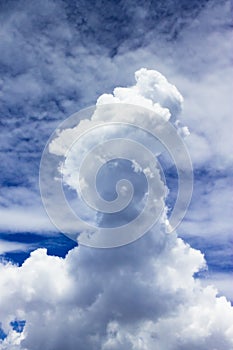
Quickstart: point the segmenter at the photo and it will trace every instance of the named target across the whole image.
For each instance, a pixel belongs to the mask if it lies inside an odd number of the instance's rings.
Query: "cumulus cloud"
[[[167,234],[162,224],[150,231],[142,238],[131,244],[115,249],[93,249],[81,246],[70,251],[64,259],[54,256],[49,256],[45,250],[39,249],[31,253],[30,257],[20,267],[7,263],[1,265],[0,294],[1,326],[7,337],[1,341],[1,349],[36,350],[43,348],[47,350],[100,349],[104,350],[125,349],[145,350],[158,349],[206,349],[210,348],[231,350],[233,343],[233,309],[227,298],[217,296],[218,291],[212,286],[203,286],[198,279],[193,278],[195,274],[206,268],[206,263],[202,253],[192,248],[174,233]],[[168,106],[172,109],[171,100],[175,105],[182,102],[182,98],[176,89],[171,86],[156,72],[143,69],[136,74],[137,80],[136,87],[116,89],[113,95],[104,95],[98,100],[96,112],[93,116],[94,122],[101,117],[97,107],[110,98],[119,104],[130,96],[132,101],[141,96],[138,91],[138,81],[147,75],[144,82],[147,93],[150,86],[160,92],[160,85],[155,85],[158,81],[168,87],[168,95],[150,92],[150,99],[145,95],[141,101],[148,104],[157,111],[167,112],[159,114],[158,118],[170,117]],[[62,131],[49,150],[60,155],[65,155],[61,146],[66,139],[76,135],[73,129]],[[23,331],[18,334],[12,327],[12,321],[26,321]],[[87,121],[81,124],[81,131],[86,128]],[[133,168],[136,176],[141,170]],[[149,119],[149,125],[153,125],[154,121]],[[72,167],[66,171],[73,171]],[[166,100],[166,106],[162,107]]]
[[[166,78],[162,74],[157,71],[153,70],[148,70],[143,68],[135,72],[135,78],[136,82],[135,86],[128,88],[115,88],[113,92],[113,96],[109,94],[103,95],[98,98],[97,104],[106,103],[118,102],[127,103],[143,106],[147,108],[152,109],[156,112],[163,113],[165,118],[170,118],[170,114],[174,117],[181,112],[183,98],[175,86],[168,82]]]
[[[154,20],[149,21],[146,13],[137,8],[138,32],[147,30],[146,41],[142,47],[135,46],[138,40],[129,36],[125,42],[118,38],[114,56],[109,56],[103,47],[99,47],[87,37],[84,30],[81,35],[85,45],[78,34],[82,20],[78,8],[70,10],[79,20],[72,22],[77,30],[70,26],[65,18],[63,8],[49,1],[38,2],[30,5],[26,2],[13,8],[13,14],[9,5],[4,15],[1,63],[5,72],[1,83],[1,150],[1,180],[4,186],[22,186],[22,192],[11,195],[4,190],[1,198],[3,225],[3,230],[47,229],[47,222],[37,216],[39,206],[29,212],[30,216],[26,214],[38,193],[30,195],[24,190],[25,186],[36,188],[40,154],[50,133],[62,118],[93,102],[104,91],[111,93],[113,86],[133,86],[133,72],[144,66],[158,69],[172,80],[185,97],[184,110],[180,117],[181,121],[189,126],[192,135],[187,139],[197,173],[194,197],[198,199],[182,231],[187,236],[208,236],[208,247],[228,241],[232,218],[226,210],[226,202],[230,201],[228,179],[230,171],[232,149],[231,95],[230,91],[232,64],[230,60],[232,50],[230,8],[230,1],[224,1],[217,5],[213,0],[194,20],[192,8],[188,14],[184,31],[181,17],[173,23],[172,15],[166,30],[177,40],[165,41],[154,29]],[[160,231],[151,233],[131,246],[123,247],[110,252],[97,251],[81,247],[73,249],[64,259],[48,256],[44,250],[36,250],[22,267],[1,264],[0,291],[0,320],[7,337],[0,344],[1,350],[72,349],[134,349],[139,350],[164,349],[232,349],[232,308],[224,297],[216,297],[217,292],[214,287],[203,287],[191,276],[205,265],[202,255],[176,238]],[[232,298],[229,275],[213,275],[206,282],[218,286],[221,292]],[[154,83],[153,88],[163,108],[171,108],[172,96],[164,98],[163,91],[157,89]],[[15,320],[27,320],[23,333],[16,332],[9,323]],[[212,254],[216,267],[225,262],[226,250],[222,249],[222,254]],[[121,96],[122,89],[116,90],[110,99]],[[142,101],[149,99],[149,88]],[[214,175],[211,180],[212,187],[208,188],[210,175]],[[206,249],[201,238],[200,248]],[[100,41],[110,43],[103,36]],[[94,21],[86,27],[95,26]],[[12,214],[18,219],[12,221]],[[177,113],[176,105],[172,113]],[[41,13],[40,20],[36,14]]]
[[[125,230],[136,237],[140,237],[136,234],[138,230],[142,234],[155,223],[164,206],[163,194],[166,190],[160,179],[161,175],[152,150],[156,156],[165,151],[166,147],[173,158],[179,171],[188,168],[186,178],[191,185],[182,192],[183,183],[180,176],[180,193],[182,197],[181,203],[186,203],[193,187],[188,177],[192,178],[192,174],[187,175],[192,169],[185,148],[177,134],[176,128],[165,122],[171,118],[174,122],[177,111],[181,109],[183,99],[177,89],[159,72],[143,68],[135,73],[136,85],[126,88],[115,88],[113,94],[103,95],[98,98],[96,108],[79,114],[67,120],[52,137],[42,161],[41,172],[41,182],[42,196],[46,198],[46,195],[53,186],[54,178],[50,176],[49,164],[53,164],[54,160],[48,161],[47,157],[55,159],[46,153],[62,157],[66,160],[57,159],[57,168],[62,175],[62,181],[78,192],[79,197],[85,198],[91,207],[95,207],[101,212],[115,213],[121,211],[115,207],[121,202],[121,209],[126,208],[126,193],[119,196],[113,204],[115,209],[110,211],[110,203],[104,203],[97,193],[95,185],[96,177],[103,164],[116,159],[126,159],[139,162],[142,172],[147,178],[148,189],[144,194],[145,209],[140,212],[133,222],[121,229],[117,224],[117,235],[119,242],[130,243],[124,239],[126,235]],[[78,222],[64,207],[64,202],[59,192],[59,181],[47,200],[44,200],[53,220],[63,232],[73,234],[74,230],[83,231],[78,240],[83,243],[85,231],[83,227],[83,222]],[[115,229],[100,229],[101,234],[106,233],[106,243],[110,238]],[[86,227],[86,236],[94,238],[93,228]],[[178,223],[176,219],[171,219],[170,224],[175,227]],[[106,180],[101,182],[99,187],[106,188]],[[123,169],[127,177],[130,181],[130,172]],[[136,188],[136,192],[141,190],[140,182]],[[101,238],[95,232],[96,240]],[[127,191],[129,197],[131,191],[129,187]],[[73,127],[69,126],[75,123],[79,125]],[[107,184],[114,185],[110,179]],[[99,149],[93,150],[97,144]],[[169,106],[171,111],[163,105]],[[102,247],[107,244],[101,242]],[[82,187],[79,183],[81,177]],[[154,210],[154,215],[149,214]],[[90,119],[82,119],[89,116]],[[112,220],[117,221],[113,216]]]
[[[201,287],[200,282],[191,276],[205,265],[202,253],[191,248],[175,235],[166,235],[160,230],[128,246],[109,251],[92,249],[83,247],[76,248],[69,252],[65,259],[47,255],[45,250],[35,250],[20,268],[11,264],[1,265],[1,313],[2,329],[10,335],[1,344],[1,349],[8,349],[7,344],[19,342],[15,349],[77,349],[118,349],[178,349],[215,348],[220,350],[232,348],[232,333],[233,309],[224,297],[216,297],[217,290],[212,287]],[[9,324],[13,320],[27,320],[22,336],[13,339]],[[8,290],[10,285],[12,293]]]

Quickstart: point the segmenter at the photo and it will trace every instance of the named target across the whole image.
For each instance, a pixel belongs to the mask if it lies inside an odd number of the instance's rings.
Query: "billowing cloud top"
[[[170,118],[170,113],[174,116],[178,114],[181,110],[183,99],[181,95],[175,86],[169,83],[165,77],[157,71],[153,70],[148,70],[143,68],[135,72],[136,85],[129,88],[115,88],[113,94],[105,94],[99,97],[97,104],[108,103],[115,103],[120,102],[125,103],[129,103],[142,106],[153,110],[162,113],[165,118]],[[163,110],[160,110],[162,106]]]
[[[176,166],[179,178],[179,193],[175,207],[170,219],[170,227],[175,229],[183,217],[190,199],[192,190],[192,168],[188,154],[182,140],[178,134],[188,128],[176,128],[167,122],[173,114],[173,122],[177,124],[175,117],[181,108],[183,99],[176,87],[172,85],[159,72],[143,68],[135,73],[136,84],[128,88],[115,88],[113,94],[103,94],[97,101],[96,107],[79,112],[66,120],[51,137],[42,159],[40,175],[41,179],[41,193],[48,213],[53,221],[61,231],[73,238],[78,234],[79,243],[89,242],[88,245],[105,247],[122,245],[130,242],[139,237],[150,229],[163,212],[166,193],[165,185],[160,178],[163,174],[154,156],[167,151],[173,159]],[[145,192],[141,202],[146,203],[144,208],[130,225],[121,226],[123,216],[130,212],[121,212],[117,219],[121,222],[114,228],[103,228],[93,232],[93,227],[83,225],[83,220],[78,221],[68,207],[62,195],[59,180],[54,185],[54,178],[58,179],[78,193],[79,198],[86,199],[90,207],[95,209],[102,213],[112,214],[120,211],[127,207],[132,198],[132,190],[128,182],[132,180],[132,176],[120,162],[119,158],[131,162],[135,172],[143,174],[146,178],[148,187]],[[124,180],[117,181],[117,198],[110,203],[100,199],[95,184],[97,176],[104,164],[111,168],[112,161],[119,172]],[[106,187],[115,185],[109,172],[110,178],[108,182],[99,180],[102,191],[106,192]],[[134,192],[135,198],[142,190],[142,184],[138,183]],[[63,160],[57,157],[57,166],[52,170],[56,161],[52,155],[63,156]],[[134,203],[131,210],[140,209]],[[53,170],[59,170],[60,176]],[[113,215],[111,221],[117,221]],[[106,215],[101,220],[105,221]],[[130,238],[126,239],[127,234]]]

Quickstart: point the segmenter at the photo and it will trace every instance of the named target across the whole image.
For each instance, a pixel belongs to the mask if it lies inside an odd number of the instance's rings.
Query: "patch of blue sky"
[[[18,333],[22,333],[24,329],[26,322],[25,320],[13,320],[15,321],[11,321],[10,324],[13,330],[17,332]]]
[[[7,335],[1,327],[1,321],[0,324],[0,341],[5,339],[7,336]]]
[[[24,233],[0,233],[0,239],[4,240],[7,242],[11,242],[24,243],[29,248],[23,251],[18,250],[14,251],[6,252],[0,256],[2,260],[11,261],[16,264],[21,265],[29,256],[32,251],[38,248],[46,248],[49,255],[57,255],[55,256],[65,257],[68,251],[78,245],[76,242],[68,238],[64,234],[59,234],[48,236],[38,234],[28,233]]]
[[[26,322],[25,320],[15,320],[10,322],[10,326],[13,328],[11,329],[18,333],[22,333],[24,329]],[[0,324],[0,343],[2,339],[3,340],[7,337],[7,333],[5,333],[3,329],[1,327],[1,321]]]

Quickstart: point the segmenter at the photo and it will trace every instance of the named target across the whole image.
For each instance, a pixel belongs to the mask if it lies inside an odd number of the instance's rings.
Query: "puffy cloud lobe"
[[[175,86],[168,82],[166,78],[162,74],[158,72],[145,69],[141,69],[135,73],[135,79],[136,77],[138,91],[146,98],[150,99],[155,102],[157,102],[163,107],[168,108],[171,114],[175,115],[181,112],[182,102],[183,104],[183,98]]]
[[[167,120],[169,119],[171,115],[175,118],[181,111],[183,100],[183,98],[175,86],[168,82],[166,78],[162,74],[154,70],[150,70],[143,68],[135,72],[136,85],[131,87],[127,88],[118,87],[113,90],[113,95],[109,94],[104,94],[98,98],[97,104],[108,103],[120,103],[118,102],[128,103],[145,107],[153,110],[163,117]]]
[[[59,133],[58,137],[53,140],[50,145],[50,152],[59,155],[65,155],[68,145],[74,141],[87,130],[91,127],[95,127],[95,123],[98,121],[108,122],[119,121],[134,123],[137,119],[137,113],[135,116],[135,111],[128,111],[129,113],[122,116],[111,106],[111,104],[124,103],[144,107],[155,112],[158,117],[166,120],[170,119],[171,114],[175,110],[180,112],[182,107],[183,98],[175,86],[168,82],[164,76],[155,70],[150,70],[143,68],[135,72],[136,84],[130,87],[118,87],[114,89],[113,94],[104,94],[99,97],[96,104],[97,107],[90,121],[87,119],[81,120],[77,126],[73,128],[68,128]],[[149,112],[144,121],[145,127],[152,128],[157,121],[154,113],[150,115]],[[110,104],[105,110],[102,109],[98,110],[98,106],[103,105],[104,104]],[[98,136],[99,138],[103,133],[103,129]]]
[[[143,68],[135,72],[136,84],[128,88],[119,87],[115,88],[112,94],[103,94],[98,98],[95,111],[90,120],[86,119],[80,121],[78,125],[72,128],[67,128],[61,131],[56,138],[51,141],[49,148],[50,153],[60,156],[65,156],[70,145],[84,133],[97,125],[99,121],[106,122],[121,122],[139,125],[149,130],[153,130],[160,120],[169,120],[172,114],[174,120],[178,112],[180,113],[182,108],[183,98],[175,86],[168,82],[164,76],[155,70],[149,70]],[[110,137],[116,133],[114,126],[111,128],[101,128],[88,138],[82,141],[82,148],[78,143],[79,149],[73,150],[67,158],[65,164],[61,170],[65,176],[65,180],[72,188],[77,188],[76,182],[75,161],[80,164],[81,155],[86,149],[94,144],[105,140],[110,132]],[[130,104],[137,106],[145,107],[148,111],[145,116],[144,110],[129,109],[123,114],[114,106],[119,103]],[[151,140],[147,141],[144,135],[140,135],[140,129],[137,138],[147,144],[151,144]],[[183,128],[179,126],[180,121],[176,120],[176,124],[180,132],[188,134],[187,127]],[[125,128],[120,137],[125,137],[130,134],[132,134],[132,130],[128,130]],[[105,109],[97,107],[108,104]],[[150,114],[149,110],[155,112]],[[157,151],[161,151],[161,146]]]

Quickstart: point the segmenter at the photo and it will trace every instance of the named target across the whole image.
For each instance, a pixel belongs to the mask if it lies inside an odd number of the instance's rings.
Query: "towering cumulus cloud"
[[[177,232],[167,233],[165,229],[166,211],[157,226],[141,238],[128,245],[110,249],[98,249],[80,246],[70,251],[64,259],[48,255],[45,249],[35,250],[21,267],[7,263],[0,264],[0,317],[3,339],[0,344],[0,350],[94,350],[98,349],[106,350],[233,350],[233,309],[225,297],[218,297],[216,289],[211,286],[203,287],[198,279],[194,277],[195,273],[207,267],[202,253],[192,248],[177,236]],[[128,88],[116,88],[112,94],[104,94],[97,100],[97,106],[108,103],[115,104],[125,103],[142,106],[157,113],[157,115],[178,125],[177,118],[182,107],[183,98],[173,84],[172,86],[159,72],[142,69],[136,72],[136,85]],[[81,125],[85,128],[85,123],[61,132],[49,150],[56,155],[64,155],[62,145]],[[71,177],[75,158],[71,158],[63,170],[64,179],[71,188],[76,189],[75,177]],[[94,220],[107,226],[110,217],[97,215]],[[94,123],[100,119],[98,107],[90,122]],[[130,206],[133,213],[138,210],[138,199]],[[122,163],[121,168],[124,174],[130,170],[126,164]],[[140,167],[134,162],[134,173],[140,174]],[[100,185],[106,182],[104,171],[100,180]],[[183,134],[189,133],[185,127],[179,130]],[[143,196],[136,192],[136,196],[143,202]],[[131,217],[131,212],[123,213],[127,218]],[[154,121],[150,120],[147,127],[152,126]],[[87,212],[86,217],[92,214]]]

